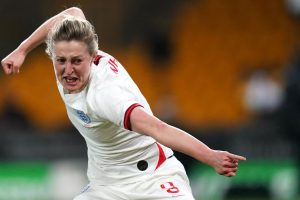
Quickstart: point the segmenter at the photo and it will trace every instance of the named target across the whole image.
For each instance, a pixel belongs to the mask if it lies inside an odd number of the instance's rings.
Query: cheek
[[[86,79],[89,77],[91,69],[91,66],[89,65],[84,65],[86,66],[82,66],[80,69],[80,73],[83,78]]]
[[[63,67],[58,65],[54,65],[54,69],[57,77],[61,76],[63,72]]]

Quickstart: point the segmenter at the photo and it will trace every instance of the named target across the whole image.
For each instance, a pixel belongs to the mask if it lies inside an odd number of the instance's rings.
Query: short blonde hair
[[[47,44],[46,53],[51,57],[53,56],[54,46],[56,42],[65,41],[78,41],[83,42],[87,45],[88,49],[90,55],[93,55],[98,49],[98,37],[95,31],[94,27],[91,23],[84,19],[71,16],[65,16],[67,17],[58,23],[49,31],[46,43]]]

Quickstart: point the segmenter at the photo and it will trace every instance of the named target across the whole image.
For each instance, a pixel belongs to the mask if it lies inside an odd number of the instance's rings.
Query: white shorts
[[[106,186],[89,184],[74,200],[157,200],[155,199],[164,200],[194,200],[190,186],[189,181],[184,168],[182,164],[173,156],[165,161],[155,172],[148,177],[138,182],[134,183],[125,184],[119,185],[108,185]]]

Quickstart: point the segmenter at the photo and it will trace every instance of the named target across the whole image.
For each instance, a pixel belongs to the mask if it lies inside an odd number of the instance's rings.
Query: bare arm
[[[28,53],[41,44],[46,40],[49,30],[54,26],[56,22],[63,19],[68,15],[69,15],[78,17],[86,19],[81,9],[74,7],[67,9],[49,19],[40,26],[26,39],[11,53],[5,58],[1,61],[2,66],[5,73],[8,75],[19,73],[19,70],[25,59]]]
[[[174,150],[183,153],[192,157],[214,168],[216,171],[218,173],[225,176],[234,176],[237,169],[238,164],[238,160],[247,160],[244,157],[237,155],[224,151],[218,151],[210,149],[209,147],[194,137],[184,131],[177,128],[169,125],[163,122],[157,118],[153,116],[148,114],[142,107],[138,107],[133,110],[131,114],[130,119],[132,130],[152,137],[162,144],[169,147]]]

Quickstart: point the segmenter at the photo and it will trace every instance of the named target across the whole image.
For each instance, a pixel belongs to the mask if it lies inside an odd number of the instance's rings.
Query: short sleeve
[[[94,97],[94,101],[93,102],[95,110],[95,114],[102,118],[112,122],[129,130],[131,130],[130,119],[130,115],[133,109],[139,106],[143,106],[138,100],[138,98],[132,93],[127,88],[119,86],[113,86],[111,87],[107,87],[103,88],[97,92]]]

